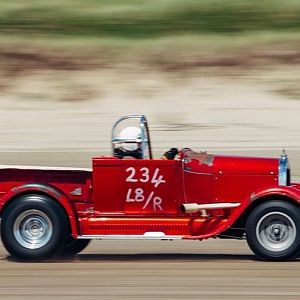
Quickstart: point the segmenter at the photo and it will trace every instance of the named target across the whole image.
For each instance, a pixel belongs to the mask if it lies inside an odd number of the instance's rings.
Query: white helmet
[[[141,129],[137,127],[127,127],[123,129],[122,129],[119,136],[120,139],[128,140],[132,140],[141,139]],[[138,148],[138,143],[123,143],[122,147],[126,150],[130,151],[137,150]]]

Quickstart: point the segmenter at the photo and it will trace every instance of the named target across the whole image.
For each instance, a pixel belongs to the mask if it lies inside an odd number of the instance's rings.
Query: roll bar
[[[112,136],[111,140],[112,144],[112,149],[113,155],[115,155],[115,151],[114,151],[117,147],[117,145],[119,145],[123,143],[140,143],[141,145],[142,159],[144,159],[148,158],[152,159],[152,152],[150,138],[148,125],[146,117],[143,115],[127,115],[117,120],[113,126],[112,131]],[[140,131],[141,129],[141,137],[137,139],[123,139],[118,137],[117,134],[117,129],[122,122],[126,121],[127,120],[138,120]],[[147,154],[148,151],[148,156]]]

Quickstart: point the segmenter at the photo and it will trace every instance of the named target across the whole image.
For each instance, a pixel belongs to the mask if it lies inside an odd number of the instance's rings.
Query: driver
[[[125,143],[122,143],[122,146],[114,149],[114,153],[117,158],[132,157],[138,159],[142,159],[142,155],[141,140],[141,129],[137,127],[125,127],[120,133],[119,138],[123,140],[136,140],[136,142]]]
[[[125,127],[120,133],[119,138],[123,140],[130,140],[133,142],[124,142],[121,147],[117,148],[114,149],[114,153],[117,158],[121,158],[122,159],[126,157],[131,157],[137,159],[143,159],[142,155],[141,134],[141,129],[137,127]],[[161,159],[171,160],[175,159],[176,155],[180,154],[177,148],[171,148],[171,149],[167,151],[162,155]]]

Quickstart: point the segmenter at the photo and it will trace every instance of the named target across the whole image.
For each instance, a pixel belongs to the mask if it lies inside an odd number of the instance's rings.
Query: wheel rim
[[[24,247],[30,249],[37,249],[42,247],[48,243],[52,236],[53,232],[53,228],[52,223],[50,219],[43,211],[37,210],[31,209],[33,210],[27,210],[21,213],[16,219],[14,223],[13,230],[14,236],[19,244]]]
[[[294,242],[296,238],[296,226],[294,222],[291,217],[284,213],[280,212],[272,212],[263,216],[259,221],[256,228],[256,235],[258,240],[262,247],[270,251],[279,252],[287,250]]]

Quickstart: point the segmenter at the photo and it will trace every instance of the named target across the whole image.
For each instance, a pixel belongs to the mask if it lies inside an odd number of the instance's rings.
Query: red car
[[[214,155],[203,152],[197,153],[188,148],[178,151],[174,147],[161,158],[153,160],[147,122],[145,117],[140,115],[122,117],[114,126],[112,133],[112,155],[92,158],[93,169],[78,169],[31,167],[0,166],[0,189],[1,235],[4,246],[11,255],[17,259],[34,260],[46,259],[59,255],[74,255],[84,249],[92,239],[102,240],[107,239],[129,240],[133,239],[170,240],[180,239],[201,240],[213,237],[242,239],[246,237],[249,246],[260,259],[269,260],[288,260],[297,257],[300,250],[300,184],[290,183],[290,172],[287,155],[283,153],[280,158],[262,158]]]

